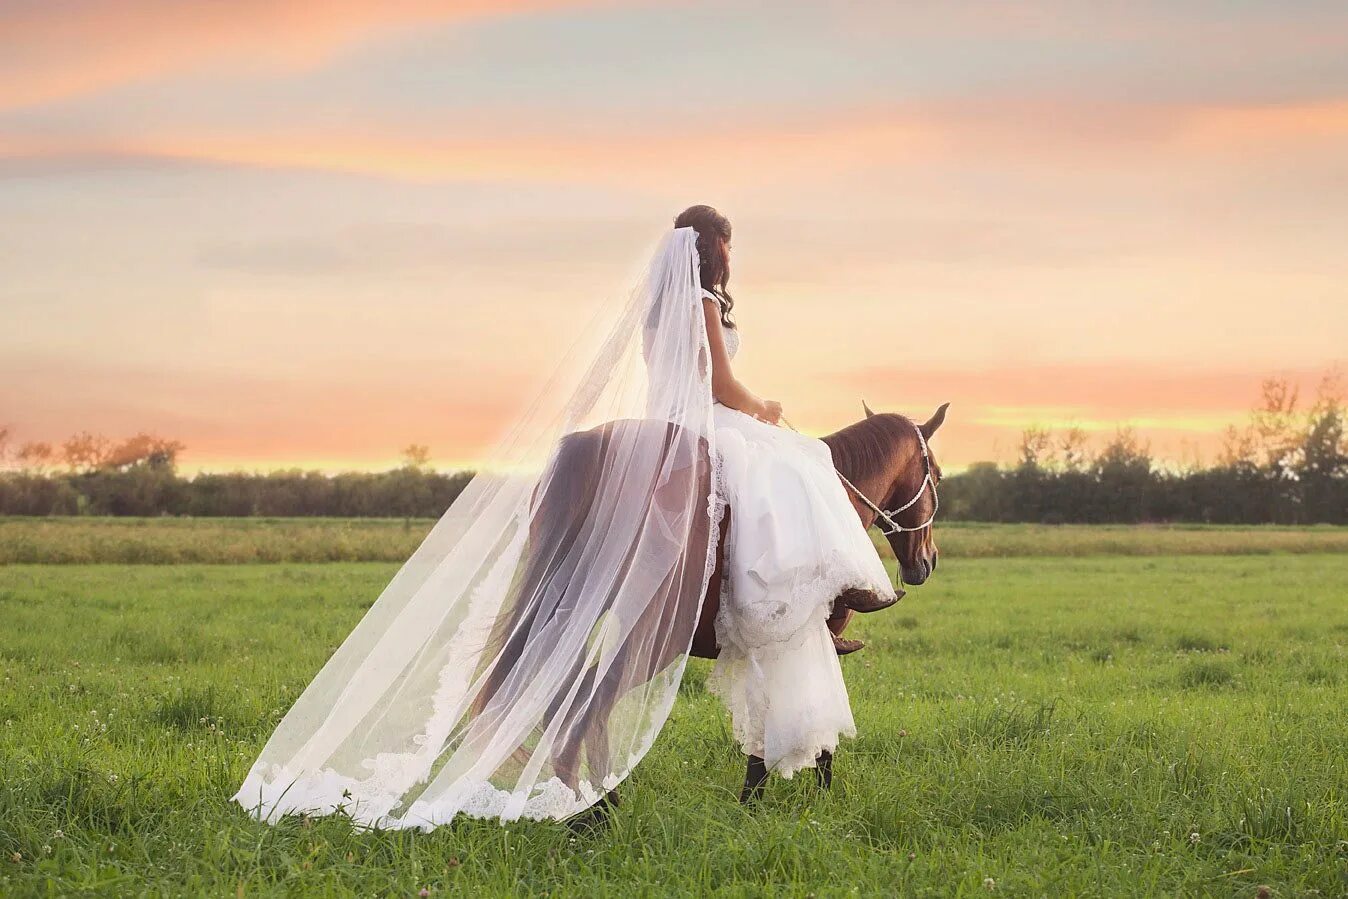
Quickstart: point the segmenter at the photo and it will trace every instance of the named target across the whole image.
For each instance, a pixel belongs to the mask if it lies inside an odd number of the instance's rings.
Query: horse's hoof
[[[619,804],[617,791],[609,792],[594,805],[566,820],[566,824],[571,831],[580,837],[591,834],[606,828],[610,822],[611,812]]]
[[[842,656],[858,651],[866,646],[863,641],[843,638],[833,634],[833,643],[837,655]]]
[[[869,613],[879,611],[891,607],[901,600],[905,594],[903,590],[896,590],[894,598],[890,599],[882,598],[872,591],[852,589],[845,592],[836,601],[843,606],[859,613]]]

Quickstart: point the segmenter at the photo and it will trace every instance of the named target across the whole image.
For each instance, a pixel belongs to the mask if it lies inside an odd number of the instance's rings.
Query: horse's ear
[[[950,404],[947,402],[940,406],[928,421],[919,426],[924,437],[929,440],[941,426],[945,420],[946,412]]]
[[[866,418],[873,417],[875,414],[870,408],[864,399],[863,399],[862,403]]]

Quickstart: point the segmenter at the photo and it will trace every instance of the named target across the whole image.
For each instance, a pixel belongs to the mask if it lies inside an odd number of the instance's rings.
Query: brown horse
[[[916,586],[923,584],[937,566],[938,554],[931,527],[916,528],[935,513],[936,487],[942,474],[928,447],[925,461],[922,442],[929,441],[942,424],[949,404],[941,405],[928,421],[919,425],[898,414],[876,414],[863,404],[866,418],[821,439],[831,450],[835,468],[869,501],[884,510],[893,509],[921,493],[921,497],[895,519],[899,525],[917,529],[891,533],[886,538],[898,562],[903,583]],[[721,524],[717,564],[704,597],[690,652],[695,657],[712,659],[720,655],[713,626],[719,609],[725,540],[732,526],[732,510],[727,508]],[[839,602],[828,622],[840,655],[863,648],[860,642],[840,638],[855,612]],[[876,523],[877,513],[850,488],[848,493],[865,529]],[[929,464],[932,483],[931,489],[924,489]]]
[[[727,508],[721,523],[717,563],[703,591],[701,566],[685,566],[665,579],[629,631],[629,637],[602,672],[587,655],[577,655],[572,673],[579,686],[557,700],[541,727],[556,735],[551,749],[553,769],[573,789],[590,775],[609,771],[608,718],[621,698],[668,668],[685,650],[698,657],[714,658],[719,654],[714,623],[719,608],[725,540],[733,525],[733,509]],[[947,406],[943,404],[929,420],[919,425],[901,415],[866,412],[866,418],[824,438],[838,471],[853,487],[848,493],[865,528],[878,518],[871,504],[887,511],[908,505],[889,520],[903,528],[886,535],[905,583],[920,586],[936,568],[938,554],[930,524],[918,527],[934,515],[940,470],[925,444],[943,423]],[[665,447],[665,453],[691,453],[667,425],[640,421],[619,421],[567,436],[560,445],[546,489],[536,499],[531,531],[548,537],[538,542],[551,548],[544,559],[527,552],[519,585],[543,581],[551,559],[585,537],[578,524],[587,520],[597,499],[595,492],[618,434],[623,445],[642,440]],[[467,736],[509,713],[514,695],[527,688],[553,642],[550,638],[573,602],[562,589],[514,597],[494,631],[494,664],[481,680]],[[840,655],[861,648],[861,643],[840,638],[855,613],[850,606],[866,609],[866,597],[840,596],[828,623]],[[700,459],[683,459],[665,469],[686,472],[690,488],[704,495],[712,488],[703,445]],[[767,777],[762,758],[750,757],[742,801],[757,798]],[[687,539],[690,546],[707,543],[710,528],[705,516],[698,516]],[[831,755],[820,758],[818,777],[826,787],[831,783]],[[589,702],[563,707],[574,696],[588,697]],[[686,597],[700,593],[700,604],[687,603]],[[607,805],[616,804],[616,793],[609,793]]]
[[[907,504],[901,513],[889,515],[890,521],[904,530],[895,530],[887,524],[886,538],[897,561],[903,584],[922,585],[936,569],[939,555],[931,526],[937,508],[936,489],[942,473],[927,444],[944,421],[949,403],[943,405],[925,422],[919,425],[898,414],[875,414],[863,403],[866,418],[821,439],[829,446],[836,470],[849,482],[848,495],[866,529],[878,521],[874,506],[886,512]],[[706,592],[690,651],[695,657],[714,658],[719,654],[714,623],[719,607],[725,540],[732,526],[732,510],[727,508],[721,527],[717,563]],[[856,613],[848,604],[849,593],[837,598],[828,623],[838,654],[844,655],[864,648],[862,641],[843,639],[842,634]],[[768,774],[763,758],[749,756],[740,801],[748,803],[761,796]],[[826,751],[820,755],[815,775],[826,789],[832,782],[832,754]],[[904,590],[897,588],[900,599]]]

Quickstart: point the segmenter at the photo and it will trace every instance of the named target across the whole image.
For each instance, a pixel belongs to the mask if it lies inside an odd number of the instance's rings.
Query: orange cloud
[[[1312,390],[1324,372],[1321,368],[1270,372],[1233,369],[1203,369],[1148,365],[1144,363],[1113,363],[1109,364],[1017,364],[953,369],[873,367],[845,373],[838,380],[878,398],[930,397],[961,398],[984,409],[990,416],[1020,424],[1067,418],[1122,420],[1143,417],[1161,418],[1175,422],[1200,422],[1205,416],[1243,413],[1256,402],[1263,377],[1281,375]]]
[[[190,470],[301,465],[332,469],[388,467],[407,443],[429,443],[441,467],[475,466],[537,387],[532,377],[515,371],[488,375],[483,369],[422,374],[416,390],[407,391],[408,373],[395,367],[339,366],[304,376],[246,375],[233,371],[159,370],[118,363],[91,363],[51,357],[31,357],[0,362],[0,408],[6,409],[17,440],[58,440],[81,428],[116,436],[148,429],[187,443],[185,462]],[[1011,460],[1025,427],[1081,427],[1101,439],[1120,424],[1132,424],[1161,459],[1216,458],[1226,424],[1242,422],[1257,398],[1262,371],[1201,370],[1119,363],[1115,364],[1008,365],[941,370],[929,367],[873,368],[848,373],[790,395],[792,421],[811,433],[826,433],[861,417],[861,396],[877,409],[927,417],[939,402],[952,401],[950,416],[935,445],[943,463],[953,470],[981,459]],[[1282,372],[1310,396],[1324,371],[1303,369]]]
[[[1267,371],[1151,365],[1145,363],[1059,364],[1010,364],[943,369],[919,366],[863,368],[840,375],[836,381],[866,397],[874,408],[924,416],[939,402],[952,401],[949,423],[942,435],[945,456],[957,465],[988,458],[1006,460],[1013,457],[1022,430],[1033,426],[1061,430],[1075,426],[1089,433],[1108,434],[1123,425],[1134,427],[1162,458],[1178,460],[1201,455],[1211,461],[1221,448],[1226,426],[1246,422],[1249,410],[1257,403],[1262,379],[1271,376],[1284,377],[1299,386],[1308,400],[1333,363],[1326,367]]]
[[[0,137],[0,158],[44,160],[94,158],[177,161],[264,168],[308,169],[418,181],[515,179],[557,181],[634,178],[644,184],[650,177],[695,172],[697,186],[717,178],[727,183],[760,182],[803,163],[840,170],[883,154],[891,161],[933,156],[940,138],[936,130],[919,121],[855,118],[819,128],[799,129],[792,126],[731,128],[690,140],[685,132],[621,132],[581,135],[524,133],[471,135],[372,133],[169,134],[131,137],[49,138]]]
[[[191,470],[257,465],[268,468],[291,465],[368,468],[386,467],[408,443],[430,444],[439,466],[471,466],[497,439],[528,396],[526,375],[478,372],[471,385],[458,378],[425,376],[414,391],[406,388],[414,378],[390,365],[373,371],[359,364],[303,376],[140,366],[130,363],[97,363],[47,356],[0,360],[0,402],[16,441],[59,440],[81,429],[116,437],[147,430],[183,441],[187,447],[185,461]]]
[[[0,158],[32,160],[91,159],[183,162],[230,166],[326,171],[414,181],[501,180],[630,182],[640,184],[688,177],[691,187],[769,183],[785,175],[924,162],[934,164],[983,159],[990,153],[1054,167],[1065,157],[1111,164],[1120,153],[1134,166],[1147,155],[1239,158],[1256,145],[1277,146],[1348,138],[1348,100],[1296,105],[1182,106],[1167,104],[1076,104],[1028,100],[992,104],[960,102],[939,105],[843,109],[826,116],[789,114],[774,120],[768,115],[705,129],[692,141],[685,128],[615,125],[599,130],[591,120],[580,129],[531,115],[529,130],[495,121],[456,122],[454,132],[419,131],[417,126],[371,130],[296,129],[289,131],[164,131],[131,135],[90,133],[59,136],[0,135]]]
[[[1200,108],[1189,115],[1180,136],[1182,140],[1210,146],[1219,145],[1243,148],[1248,141],[1283,142],[1322,138],[1342,138],[1348,136],[1348,100],[1333,100],[1315,103],[1267,105],[1261,106]]]
[[[386,29],[574,5],[584,0],[353,0],[314,3],[307,0],[238,0],[204,3],[179,0],[132,0],[116,3],[86,1],[81,3],[35,3],[0,15],[0,61],[0,98],[0,109],[31,106],[188,71],[199,71],[228,62],[237,69],[284,70],[310,68],[344,48]]]
[[[1061,432],[1073,426],[1085,431],[1097,446],[1121,427],[1132,427],[1161,460],[1182,462],[1213,461],[1222,451],[1227,427],[1248,422],[1248,410],[1258,402],[1260,382],[1267,376],[1283,376],[1299,386],[1308,400],[1327,369],[1307,368],[1271,372],[1237,369],[1194,369],[1138,362],[1108,364],[1006,364],[935,369],[919,365],[857,369],[793,395],[793,419],[812,433],[821,434],[851,422],[860,411],[861,397],[879,411],[903,412],[921,420],[941,402],[950,402],[950,412],[935,446],[943,464],[954,470],[979,460],[1014,461],[1023,431],[1033,426]],[[842,409],[837,407],[840,395],[851,397]]]

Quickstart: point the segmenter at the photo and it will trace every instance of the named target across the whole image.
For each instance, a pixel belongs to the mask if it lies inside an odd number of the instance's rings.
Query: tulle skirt
[[[839,738],[856,734],[840,664],[826,624],[833,600],[847,588],[869,589],[886,598],[894,595],[890,580],[836,473],[828,447],[819,440],[767,424],[719,404],[714,407],[720,498],[730,505],[731,515],[716,631],[721,650],[709,686],[729,706],[736,739],[746,753],[763,757],[768,768],[788,777],[801,768],[813,766],[820,751],[836,749]]]

